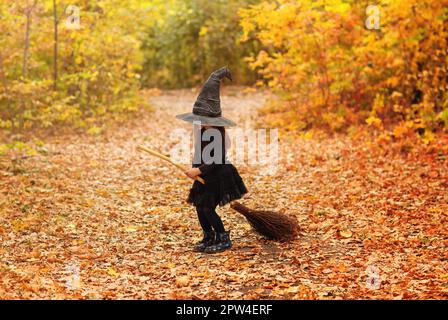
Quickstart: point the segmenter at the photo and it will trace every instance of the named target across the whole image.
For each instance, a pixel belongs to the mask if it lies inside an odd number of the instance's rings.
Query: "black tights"
[[[205,232],[209,232],[213,230],[218,233],[221,233],[225,231],[224,226],[221,219],[217,213],[216,214],[215,208],[209,207],[196,207],[196,209],[198,216],[199,221],[202,228]]]

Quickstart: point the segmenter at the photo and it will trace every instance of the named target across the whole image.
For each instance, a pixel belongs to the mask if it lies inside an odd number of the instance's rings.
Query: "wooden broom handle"
[[[170,158],[156,151],[143,146],[138,146],[137,149],[141,151],[143,151],[155,156],[172,164],[184,172],[188,170],[187,168],[175,162]],[[200,183],[205,184],[205,182],[201,177],[197,176],[193,179],[199,181]]]

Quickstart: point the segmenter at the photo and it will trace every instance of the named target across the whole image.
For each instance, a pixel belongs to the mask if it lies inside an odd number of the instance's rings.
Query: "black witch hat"
[[[227,67],[222,67],[212,73],[203,86],[199,95],[193,107],[192,113],[188,113],[177,115],[176,118],[189,122],[199,122],[203,125],[220,126],[235,126],[236,124],[232,121],[223,117],[220,104],[220,88],[221,80],[225,77],[232,81],[232,77],[230,71]]]

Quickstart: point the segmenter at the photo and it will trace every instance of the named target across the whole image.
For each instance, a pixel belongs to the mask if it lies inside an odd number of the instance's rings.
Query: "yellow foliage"
[[[405,124],[399,124],[394,128],[393,133],[394,137],[398,138],[402,138],[403,137],[407,134],[409,133],[409,127]]]
[[[382,120],[375,116],[370,116],[370,117],[366,119],[366,123],[370,126],[373,126],[377,128],[381,128],[382,126]]]
[[[128,113],[136,111],[141,105],[138,90],[140,86],[139,75],[143,61],[143,56],[140,46],[139,32],[150,20],[147,5],[138,0],[121,0],[119,7],[114,0],[100,1],[93,6],[86,0],[74,0],[69,3],[79,8],[81,15],[79,28],[69,28],[66,23],[68,13],[64,13],[64,4],[57,2],[60,19],[58,26],[57,78],[54,80],[54,49],[53,0],[38,1],[33,6],[33,1],[17,0],[12,5],[10,1],[0,3],[0,48],[0,127],[13,131],[19,128],[21,132],[38,127],[46,128],[57,124],[70,125],[78,127],[91,127],[89,133],[97,134],[99,129],[86,124],[91,118],[98,122],[112,118],[127,117]],[[27,37],[26,28],[28,22],[31,31]],[[24,40],[28,39],[28,46],[25,46]]]
[[[379,1],[376,7],[368,7],[365,2],[344,0],[320,0],[290,1],[284,0],[277,3],[267,1],[240,11],[243,39],[257,39],[262,45],[258,53],[254,54],[248,62],[263,77],[265,81],[282,99],[277,102],[278,110],[283,110],[283,104],[293,107],[296,116],[285,118],[285,122],[297,121],[312,125],[325,126],[334,130],[364,122],[381,130],[388,124],[405,120],[421,120],[424,127],[429,129],[448,128],[448,87],[446,81],[448,74],[447,61],[448,13],[443,1],[432,0],[428,1],[409,0],[399,1]],[[364,22],[377,19],[376,12],[380,13],[378,30],[367,28]],[[397,129],[398,136],[404,133]]]

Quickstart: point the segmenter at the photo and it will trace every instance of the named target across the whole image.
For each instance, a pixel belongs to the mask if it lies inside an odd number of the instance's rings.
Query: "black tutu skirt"
[[[187,202],[197,207],[215,207],[219,205],[222,206],[234,200],[240,199],[248,191],[236,168],[230,163],[220,165],[207,175],[200,175],[205,180],[205,184],[195,181],[190,191]]]

